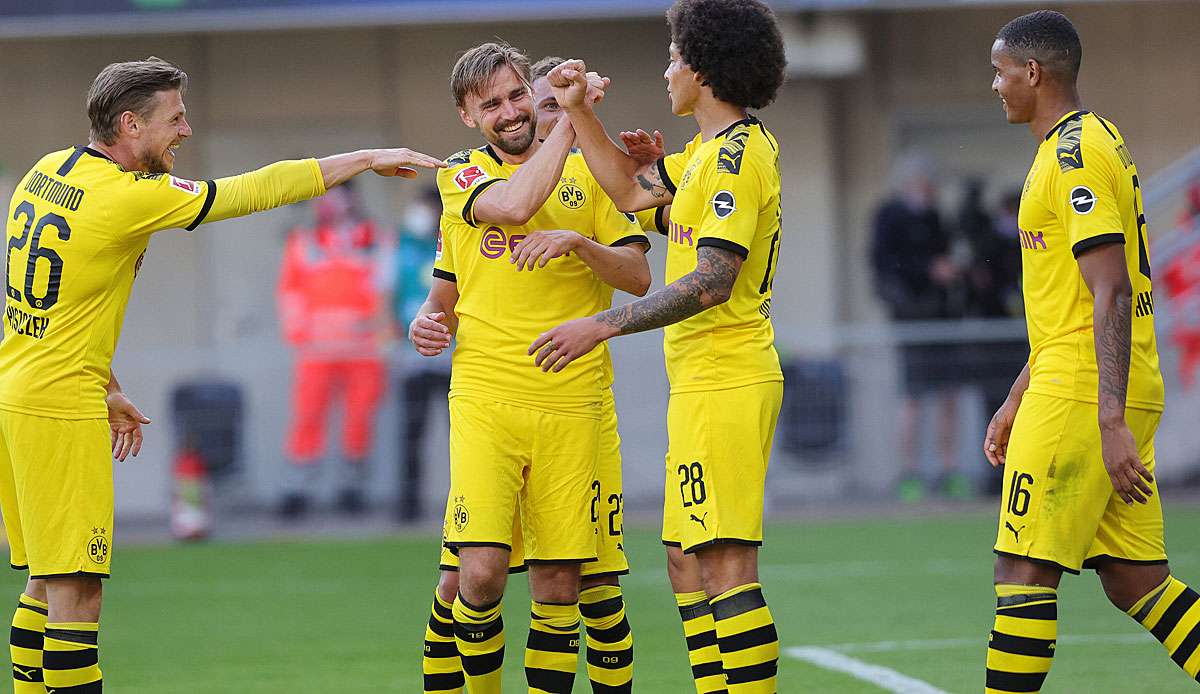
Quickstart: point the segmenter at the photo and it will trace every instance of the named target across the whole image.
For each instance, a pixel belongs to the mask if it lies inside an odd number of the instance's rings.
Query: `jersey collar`
[[[753,125],[759,123],[759,121],[754,115],[747,115],[747,117],[731,124],[714,136],[714,139],[725,136],[738,126],[745,125]]]
[[[1089,113],[1087,110],[1077,110],[1067,114],[1062,118],[1049,130],[1044,139],[1048,141],[1052,136],[1057,134],[1067,123],[1073,120],[1078,119]]]

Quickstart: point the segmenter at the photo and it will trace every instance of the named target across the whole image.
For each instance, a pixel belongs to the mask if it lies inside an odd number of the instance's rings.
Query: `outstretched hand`
[[[662,133],[656,129],[652,135],[639,128],[636,132],[622,131],[620,137],[630,157],[641,167],[654,163],[664,157],[666,153]]]
[[[140,452],[143,439],[141,426],[150,424],[151,420],[144,415],[129,399],[124,393],[117,391],[109,394],[106,398],[110,431],[110,441],[114,460],[123,461],[131,454],[136,458]]]
[[[370,169],[381,176],[398,176],[411,179],[418,175],[418,168],[430,169],[445,168],[449,165],[444,161],[422,153],[405,148],[396,148],[392,149],[380,149],[372,150],[371,164]]]

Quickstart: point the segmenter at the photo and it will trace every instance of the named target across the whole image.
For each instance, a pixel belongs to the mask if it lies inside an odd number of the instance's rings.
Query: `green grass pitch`
[[[194,694],[223,692],[285,694],[363,691],[419,692],[421,640],[437,571],[434,538],[400,537],[365,541],[279,542],[117,549],[114,579],[107,584],[100,652],[108,689],[121,693]],[[993,606],[990,578],[994,516],[972,513],[927,517],[772,523],[761,558],[763,581],[784,647],[827,646],[865,663],[887,667],[950,693],[981,691],[984,652]],[[1108,605],[1093,574],[1065,578],[1060,598],[1059,647],[1046,692],[1191,692],[1196,687],[1140,627]],[[636,640],[635,691],[670,694],[690,691],[686,656],[655,530],[631,526],[626,543],[635,572],[625,580],[629,613]],[[780,692],[881,692],[874,684],[784,655],[780,670]],[[1200,508],[1181,508],[1167,513],[1168,541],[1176,575],[1200,584]],[[528,619],[528,595],[523,575],[512,579],[504,610],[507,632],[506,691],[523,691],[522,654]],[[13,571],[5,584],[14,602],[23,578]],[[581,662],[575,692],[590,692]]]

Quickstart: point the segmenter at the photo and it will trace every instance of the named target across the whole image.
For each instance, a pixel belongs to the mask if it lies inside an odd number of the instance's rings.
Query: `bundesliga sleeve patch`
[[[198,182],[177,178],[173,176],[169,176],[169,184],[173,187],[193,195],[198,195],[200,191],[200,187]]]
[[[473,165],[463,169],[456,173],[453,180],[458,188],[462,191],[469,189],[478,182],[488,178],[487,174],[479,165]]]
[[[1087,215],[1094,209],[1097,199],[1094,193],[1086,186],[1081,185],[1073,188],[1070,193],[1069,198],[1070,205],[1075,212],[1080,215]]]
[[[734,195],[729,190],[721,190],[715,194],[711,201],[712,208],[718,219],[725,219],[736,210],[736,201]]]
[[[435,260],[441,260],[443,256],[443,232],[439,229],[436,236],[436,243]]]

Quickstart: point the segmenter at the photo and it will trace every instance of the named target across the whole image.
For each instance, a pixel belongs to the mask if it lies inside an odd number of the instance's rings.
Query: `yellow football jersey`
[[[128,172],[97,150],[76,146],[46,155],[22,178],[12,198],[7,216],[7,277],[3,341],[0,345],[0,408],[60,419],[106,418],[105,389],[131,288],[153,231],[179,227],[191,230],[200,224],[237,216],[320,195],[325,189],[316,160],[280,162],[254,172],[214,181],[191,181],[169,175]]]
[[[729,301],[665,328],[664,349],[672,393],[730,388],[782,379],[771,320],[772,282],[778,258],[781,229],[780,173],[777,141],[757,118],[750,115],[705,142],[699,133],[682,151],[659,160],[658,168],[664,184],[674,194],[668,225],[666,280],[669,284],[696,269],[698,247],[708,245],[738,253],[744,260]]]
[[[1164,395],[1155,336],[1151,274],[1139,180],[1131,155],[1115,125],[1092,113],[1080,111],[1067,114],[1047,135],[1038,150],[1024,184],[1019,211],[1019,239],[1022,249],[1023,289],[1030,347],[1031,392],[1097,403],[1098,380],[1093,331],[1093,298],[1081,275],[1076,259],[1085,250],[1107,243],[1123,243],[1133,295],[1131,359],[1127,403],[1131,407],[1161,411]]]
[[[540,230],[570,229],[601,244],[612,246],[649,242],[634,217],[619,212],[588,170],[580,153],[568,155],[558,186],[540,210],[525,225],[509,226],[480,223],[474,219],[473,204],[483,190],[511,176],[518,166],[503,162],[489,146],[459,152],[447,160],[450,166],[437,174],[443,209],[434,276],[457,283],[459,298],[455,309],[460,319],[452,361],[451,394],[479,394],[536,407],[575,410],[599,417],[603,391],[613,380],[608,348],[603,345],[558,373],[542,373],[526,351],[539,334],[565,321],[598,313],[611,306],[613,288],[598,279],[585,263],[571,254],[551,261],[546,267],[520,273],[510,261],[512,249],[527,235]]]

